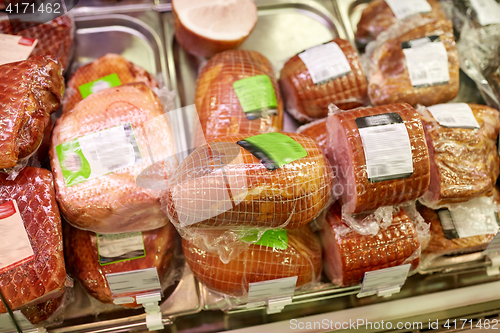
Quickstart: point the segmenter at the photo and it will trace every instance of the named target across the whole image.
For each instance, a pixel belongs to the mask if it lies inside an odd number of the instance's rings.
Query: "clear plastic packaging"
[[[327,77],[334,76],[325,82],[314,83],[311,73],[306,65],[299,55],[296,55],[286,62],[281,72],[280,79],[280,83],[284,96],[286,109],[293,117],[302,122],[311,121],[318,118],[325,118],[328,114],[328,106],[332,103],[341,109],[350,109],[364,105],[367,95],[367,84],[357,52],[349,42],[340,38],[336,38],[332,42],[336,44],[340,48],[340,52],[344,54],[350,68],[350,72],[341,74],[339,78],[335,73],[331,73]],[[329,56],[334,57],[339,56],[332,52]],[[332,69],[327,67],[322,70],[327,72]]]
[[[196,86],[195,97],[196,108],[198,112],[203,132],[207,141],[217,137],[234,134],[256,134],[270,132],[281,129],[283,125],[283,104],[278,83],[275,77],[272,65],[266,57],[256,51],[236,50],[230,50],[215,55],[204,65],[199,74]]]
[[[50,121],[50,115],[58,109],[64,92],[64,81],[60,64],[48,57],[34,57],[24,61],[0,65],[0,75],[2,79],[0,83],[0,111],[2,119],[2,135],[0,139],[0,168],[7,172],[20,171],[11,169],[18,165],[25,166],[29,157],[33,155],[42,143],[45,131]]]
[[[459,60],[454,38],[452,23],[447,20],[436,21],[416,15],[410,19],[394,25],[367,46],[363,61],[365,72],[368,78],[368,95],[373,105],[380,105],[405,102],[414,106],[418,104],[429,105],[444,103],[451,100],[457,96],[459,87]],[[412,67],[409,66],[408,57],[411,51]],[[448,65],[448,71],[444,70],[446,61]]]
[[[449,114],[457,117],[452,119],[446,114],[438,116],[453,123],[459,122],[464,117],[458,114],[459,110],[469,111],[467,105],[471,111],[480,128],[456,128],[442,126],[425,107],[419,106],[417,110],[423,123],[430,155],[431,179],[429,188],[420,201],[427,206],[436,208],[444,204],[468,201],[476,197],[492,195],[500,172],[500,159],[497,152],[496,142],[500,129],[500,116],[498,111],[484,105],[469,104],[445,104],[449,109]],[[468,125],[475,126],[473,121]]]
[[[10,308],[14,310],[24,306],[36,305],[61,296],[65,290],[66,274],[63,251],[63,241],[61,221],[52,183],[52,175],[48,170],[37,168],[27,167],[20,172],[16,179],[11,181],[7,180],[7,174],[0,174],[0,196],[2,204],[15,200],[35,258],[0,274],[0,289]],[[7,311],[0,301],[0,313]],[[17,248],[7,251],[11,254],[22,249]],[[0,257],[8,252],[1,252]]]
[[[318,145],[321,150],[326,157],[327,155],[328,136],[327,129],[327,117],[320,119],[316,120],[304,125],[300,126],[296,131],[298,133],[309,137],[313,139]]]

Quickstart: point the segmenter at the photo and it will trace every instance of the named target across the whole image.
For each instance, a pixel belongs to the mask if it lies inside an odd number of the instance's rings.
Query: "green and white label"
[[[258,235],[258,230],[252,231],[240,239],[246,242],[252,243],[256,245],[260,245],[276,249],[285,250],[288,248],[288,242],[287,231],[282,229],[271,229],[273,230],[268,230],[264,232],[261,237],[257,241]]]
[[[56,146],[56,150],[65,182],[67,187],[92,179],[129,167],[142,162],[141,154],[130,122],[101,131],[89,134]]]
[[[117,74],[113,73],[97,80],[92,81],[79,86],[78,88],[83,98],[85,98],[92,94],[105,89],[112,87],[120,86],[121,82]]]
[[[243,110],[248,119],[253,120],[267,116],[278,115],[277,104],[277,98],[270,78],[266,75],[258,75],[236,81],[233,83],[233,87]]]
[[[285,134],[273,132],[256,135],[237,142],[237,144],[247,150],[263,163],[267,169],[272,171],[294,161],[307,156],[307,151],[295,140]]]
[[[124,261],[136,259],[145,257],[146,254],[144,245],[142,232],[130,232],[132,233],[110,234],[96,234],[99,259],[99,265],[106,265]]]

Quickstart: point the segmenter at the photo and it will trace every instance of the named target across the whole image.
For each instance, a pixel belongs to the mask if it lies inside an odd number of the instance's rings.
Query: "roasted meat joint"
[[[17,0],[0,1],[0,333],[159,332],[199,333],[232,332],[328,332],[349,329],[358,332],[476,331],[500,328],[500,79],[500,0],[114,0],[44,1],[26,5]]]

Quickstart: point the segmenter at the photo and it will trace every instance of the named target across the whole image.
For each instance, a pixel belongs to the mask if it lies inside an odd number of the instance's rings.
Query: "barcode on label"
[[[111,273],[105,275],[110,289],[114,297],[124,294],[137,293],[141,293],[149,291],[160,290],[161,292],[161,286],[157,270],[156,268],[151,268],[147,269],[137,270],[118,273]]]

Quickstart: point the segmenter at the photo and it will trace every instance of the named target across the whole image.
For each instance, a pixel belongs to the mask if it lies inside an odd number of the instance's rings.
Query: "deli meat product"
[[[363,11],[359,22],[358,23],[355,35],[356,40],[362,44],[366,44],[372,40],[376,39],[381,33],[389,29],[393,25],[399,21],[385,0],[374,0],[369,2],[367,6]],[[446,19],[446,16],[437,0],[426,0],[431,8],[431,12],[418,13],[423,17],[438,20],[442,20]]]
[[[359,58],[356,51],[348,41],[336,37],[332,42],[336,44],[347,60],[350,67],[350,72],[343,74],[324,83],[319,82],[315,83],[312,75],[298,53],[285,63],[280,76],[280,84],[284,94],[285,104],[287,111],[299,121],[310,121],[314,119],[327,117],[328,113],[328,106],[332,103],[341,109],[351,109],[357,107],[362,106],[367,93],[367,85],[365,76],[363,72]],[[325,48],[324,44],[313,48],[317,51],[304,51],[307,52],[320,52],[318,48]],[[343,56],[332,52],[330,57],[338,57]],[[337,76],[335,72],[331,74]]]
[[[198,148],[184,160],[169,181],[169,189],[162,198],[163,207],[174,225],[179,228],[184,229],[192,225],[196,228],[201,227],[222,227],[249,226],[295,228],[306,224],[316,217],[329,201],[332,184],[333,173],[326,159],[315,142],[311,139],[300,134],[275,132],[251,136],[229,136],[216,139]]]
[[[63,15],[47,23],[40,24],[33,22],[26,22],[18,20],[6,20],[0,21],[0,33],[6,34],[17,35],[38,40],[37,45],[31,54],[31,57],[36,56],[50,56],[61,64],[62,68],[66,70],[71,59],[74,45],[74,21],[67,15]]]
[[[500,128],[499,111],[484,105],[468,104],[445,104],[444,106],[449,106],[450,110],[457,113],[464,108],[471,111],[480,128],[455,128],[441,126],[426,108],[418,108],[426,134],[429,149],[431,172],[431,179],[429,189],[424,196],[425,202],[435,206],[458,202],[464,202],[480,196],[491,196],[500,171],[500,159],[497,152],[496,142]]]
[[[70,112],[65,113],[57,121],[52,134],[52,144],[50,152],[51,164],[54,175],[57,197],[61,210],[69,223],[76,227],[101,233],[115,233],[156,229],[166,224],[169,220],[161,210],[157,192],[139,187],[135,181],[137,176],[156,159],[161,161],[164,157],[175,156],[175,146],[168,121],[163,117],[164,111],[157,96],[143,83],[131,83],[100,91],[89,96],[82,101]],[[177,162],[172,160],[165,164],[166,176],[175,169]]]
[[[158,83],[154,77],[142,68],[133,64],[120,55],[114,54],[107,54],[78,69],[67,83],[67,89],[63,105],[63,112],[70,111],[77,103],[83,99],[82,95],[79,89],[81,85],[101,79],[110,75],[116,75],[119,80],[119,84],[123,84],[135,82],[143,82],[151,88],[157,87]],[[104,89],[107,85],[103,81]]]
[[[53,316],[57,317],[57,313],[58,313],[64,309],[62,309],[66,295],[53,299],[46,302],[26,307],[21,310],[23,314],[33,325],[37,325],[43,322],[52,321]]]
[[[272,229],[268,231],[275,242],[267,242],[266,245],[252,244],[234,259],[225,264],[219,259],[218,255],[197,247],[183,238],[182,245],[186,260],[197,279],[206,285],[209,289],[232,296],[242,296],[246,294],[251,283],[297,276],[296,288],[304,287],[308,283],[317,281],[321,273],[321,247],[318,237],[306,226],[294,230],[280,231],[276,235]]]
[[[211,58],[202,69],[197,80],[195,95],[195,103],[203,132],[207,141],[220,136],[235,134],[255,134],[267,132],[283,128],[283,105],[278,84],[275,78],[272,66],[268,59],[256,51],[229,50],[218,54]],[[239,93],[239,97],[234,87],[235,83]]]
[[[361,282],[366,272],[412,263],[410,270],[416,269],[420,261],[420,242],[414,227],[406,212],[402,209],[394,213],[392,224],[385,228],[381,228],[376,235],[361,235],[350,229],[342,222],[340,205],[333,204],[327,214],[326,224],[320,234],[324,251],[324,269],[329,279],[336,285],[345,286],[355,285]]]
[[[427,22],[421,19],[416,18],[404,25],[392,27],[387,34],[368,45],[366,53],[369,63],[368,82],[368,94],[373,105],[380,105],[405,102],[412,105],[421,104],[427,106],[447,102],[456,97],[459,87],[459,61],[454,39],[452,22],[445,20]],[[447,58],[448,73],[445,72]],[[413,67],[410,67],[410,60]]]
[[[301,126],[297,129],[297,133],[307,136],[313,139],[318,145],[321,150],[326,157],[327,153],[328,137],[327,126],[327,118],[322,118],[324,119],[319,119],[305,125]]]
[[[61,74],[61,65],[48,57],[34,57],[25,61],[5,64],[0,66],[0,116],[2,120],[0,135],[0,168],[8,168],[16,166],[19,160],[24,159],[32,155],[41,144],[45,130],[49,123],[51,114],[59,108],[64,90],[64,80]]]
[[[151,268],[156,268],[161,282],[168,273],[171,265],[174,254],[176,234],[175,228],[168,222],[166,225],[158,229],[138,233],[142,239],[144,252],[143,257],[121,261],[116,258],[112,261],[104,263],[101,258],[104,252],[98,250],[98,241],[95,233],[81,230],[65,224],[65,251],[68,265],[68,269],[73,276],[79,280],[81,284],[88,293],[103,303],[113,303],[113,296],[106,278],[106,274],[116,273]],[[136,302],[121,305],[128,307],[138,307]],[[108,235],[111,236],[121,236],[119,235]],[[122,251],[119,255],[123,255]],[[126,238],[123,241],[127,242]]]
[[[429,186],[430,175],[429,156],[423,127],[417,112],[410,105],[404,103],[368,108],[364,108],[338,112],[329,116],[327,122],[329,140],[328,155],[332,162],[332,167],[338,170],[338,184],[334,184],[334,192],[340,196],[339,200],[345,210],[349,214],[355,214],[376,209],[382,206],[392,206],[421,197]],[[373,131],[366,135],[367,142],[363,142],[362,135],[358,124],[369,124],[362,131]],[[404,170],[388,171],[398,160],[398,166],[405,165]],[[371,165],[367,165],[366,153],[369,153]],[[405,128],[398,124],[404,124]]]
[[[63,252],[63,244],[61,220],[52,183],[52,174],[47,170],[38,168],[28,167],[22,170],[15,180],[7,180],[7,174],[0,174],[0,205],[13,200],[16,202],[34,254],[34,260],[25,263],[12,269],[0,274],[0,289],[10,308],[15,309],[25,305],[35,305],[61,296],[65,289],[66,275]],[[6,312],[4,305],[0,301],[0,313]]]

